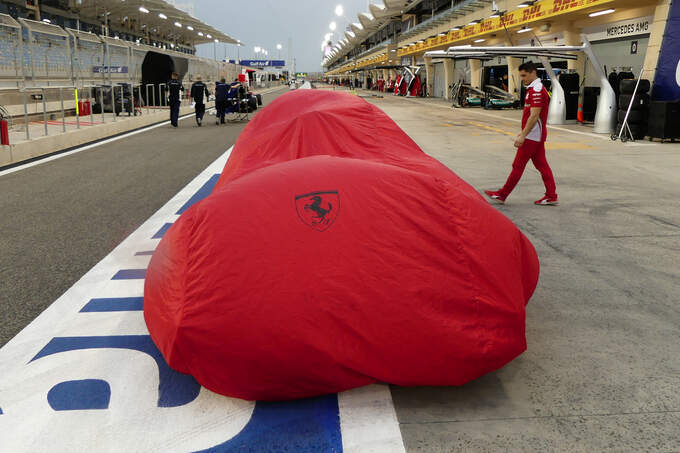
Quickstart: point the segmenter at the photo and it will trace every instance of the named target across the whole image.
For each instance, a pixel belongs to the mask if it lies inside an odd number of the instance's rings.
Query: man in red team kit
[[[519,66],[520,77],[527,89],[522,121],[522,130],[514,144],[518,149],[515,159],[512,166],[512,171],[505,185],[498,191],[485,190],[485,194],[494,200],[503,203],[519,181],[529,160],[531,160],[536,168],[541,174],[546,190],[545,196],[539,200],[535,201],[535,205],[558,205],[558,198],[553,173],[546,159],[545,144],[547,133],[547,124],[548,108],[550,100],[548,93],[538,77],[536,67],[533,62],[526,62]]]

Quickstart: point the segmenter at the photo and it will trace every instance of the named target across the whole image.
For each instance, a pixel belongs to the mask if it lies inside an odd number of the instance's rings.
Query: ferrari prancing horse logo
[[[301,220],[310,227],[321,232],[326,231],[334,222],[337,217],[340,206],[339,191],[320,191],[296,196],[295,201],[297,212]]]

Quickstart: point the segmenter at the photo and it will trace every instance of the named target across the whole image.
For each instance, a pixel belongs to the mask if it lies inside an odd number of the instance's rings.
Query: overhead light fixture
[[[177,27],[182,28],[182,24],[178,22],[174,22],[174,25]]]
[[[443,37],[447,35],[445,33],[441,33],[436,36],[438,37]]]
[[[192,31],[195,29],[191,26],[189,24],[186,28],[191,31]]]
[[[215,43],[219,43],[219,40],[217,39],[214,40]]]
[[[212,36],[209,34],[208,34],[205,36],[209,39],[212,39]]]
[[[50,20],[45,18],[46,19],[42,19],[42,22],[49,24],[51,24],[51,21]]]
[[[469,23],[467,24],[470,25],[475,25],[481,22],[479,21],[481,20],[474,20]]]
[[[167,16],[165,14],[161,13],[159,13],[158,16],[160,18],[166,20],[167,18]]]
[[[478,39],[473,41],[475,43],[480,43],[485,41],[485,39]]]
[[[418,40],[420,41],[416,41],[419,43],[424,43],[424,40]]]
[[[523,28],[517,31],[517,33],[523,33],[528,32],[532,30],[532,28],[527,27],[523,27]]]
[[[199,36],[203,37],[205,35],[203,33],[199,31],[198,33],[198,37]]]
[[[595,17],[608,14],[615,12],[615,9],[609,9],[605,10],[591,13],[590,12],[589,17]]]
[[[518,6],[517,4],[518,8],[523,8],[531,6],[535,3],[535,1],[529,0],[521,2]]]
[[[140,6],[139,9],[140,12],[145,13],[149,13],[149,10],[142,6]]]
[[[457,31],[461,30],[461,26],[455,26],[450,30],[453,31]]]
[[[505,15],[506,11],[494,10],[490,16],[488,17],[493,18],[497,18],[502,16]]]

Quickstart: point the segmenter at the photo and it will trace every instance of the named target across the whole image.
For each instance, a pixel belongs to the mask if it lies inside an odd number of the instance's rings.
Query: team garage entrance
[[[644,16],[627,20],[587,27],[582,30],[588,38],[597,57],[607,73],[631,72],[637,76],[642,69],[649,40],[653,16]],[[515,76],[509,74],[506,59],[503,57],[483,62],[481,86],[493,85],[506,90],[507,78]],[[599,80],[589,62],[583,74],[579,74],[579,84],[588,99],[584,99],[584,110],[587,110],[586,104],[595,104],[599,89]],[[433,60],[433,79],[431,97],[440,98],[446,97],[447,90],[444,65],[443,60]],[[559,45],[564,44],[562,33],[529,38],[519,41],[516,45]],[[469,60],[456,60],[454,64],[455,70],[454,80],[461,80],[471,84]],[[567,61],[552,60],[551,64],[555,70],[567,70]]]

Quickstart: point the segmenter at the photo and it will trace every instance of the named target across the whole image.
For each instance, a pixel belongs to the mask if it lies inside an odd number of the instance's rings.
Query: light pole
[[[278,58],[280,61],[281,56],[281,52],[282,46],[280,43],[276,45],[276,47],[278,51]]]

